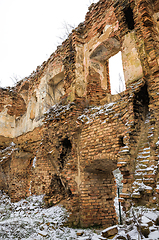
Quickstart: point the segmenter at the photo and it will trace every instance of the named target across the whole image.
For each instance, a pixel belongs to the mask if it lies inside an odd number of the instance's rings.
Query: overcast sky
[[[66,22],[76,26],[80,23],[84,21],[85,15],[91,2],[97,2],[97,0],[0,0],[0,76],[1,86],[8,86],[13,84],[11,78],[18,77],[21,79],[27,76],[47,59],[56,49],[57,44],[59,40],[58,36],[62,36],[63,28],[63,23]]]

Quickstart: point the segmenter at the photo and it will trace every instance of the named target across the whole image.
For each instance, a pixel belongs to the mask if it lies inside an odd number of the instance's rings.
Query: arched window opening
[[[126,20],[127,25],[129,30],[133,30],[134,28],[134,23],[133,12],[131,8],[130,7],[130,6],[124,10],[124,13]]]
[[[118,67],[113,64],[111,64],[111,57],[115,55],[120,51],[121,47],[120,41],[113,37],[114,38],[109,38],[100,44],[94,49],[90,55],[91,65],[91,67],[96,70],[95,71],[96,75],[94,75],[90,77],[90,73],[89,76],[89,83],[93,78],[93,87],[95,87],[95,90],[91,91],[94,93],[95,92],[99,95],[99,91],[101,96],[104,98],[108,93],[115,94],[119,92],[124,91],[125,87],[125,81],[124,83],[124,87],[121,88],[121,83],[120,86],[121,89],[117,89],[115,92],[111,91],[111,82],[110,84],[111,72],[109,76],[110,69],[112,68],[112,67],[109,67],[109,63],[110,61],[110,66],[113,66],[113,70],[113,71],[117,71],[115,70],[119,68]],[[98,92],[98,94],[97,91],[100,84],[101,82],[101,86],[102,90],[100,88]],[[121,82],[123,78],[123,74],[122,72],[120,79]],[[121,65],[123,64],[118,63],[116,64]],[[93,99],[92,95],[90,99]],[[90,91],[89,93],[89,98],[90,96]],[[122,71],[123,73],[123,68]],[[96,87],[95,85],[96,82]]]
[[[121,51],[118,52],[118,53],[113,56],[109,58],[109,72],[110,86],[111,94],[114,95],[123,92],[125,89],[125,82],[123,69],[122,60]]]

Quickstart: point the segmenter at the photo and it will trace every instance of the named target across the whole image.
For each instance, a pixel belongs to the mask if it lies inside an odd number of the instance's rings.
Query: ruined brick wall
[[[89,123],[86,120],[82,110],[75,104],[59,109],[53,109],[47,117],[43,134],[43,139],[37,155],[36,166],[34,172],[34,176],[31,184],[32,188],[32,193],[46,193],[45,199],[48,205],[57,204],[60,200],[72,213],[71,220],[74,225],[89,226],[93,225],[106,226],[116,222],[116,216],[114,208],[113,200],[116,194],[116,189],[112,170],[116,169],[117,163],[117,154],[120,148],[119,140],[121,135],[123,136],[122,131],[125,131],[123,122],[129,120],[129,114],[125,115],[124,111],[125,104],[119,102],[120,108],[117,104],[108,106],[108,109],[103,109],[103,114],[95,114],[97,119],[95,122]],[[94,109],[83,108],[89,112],[85,115],[93,121],[93,115]],[[112,117],[110,121],[105,114],[104,110],[110,112]],[[118,116],[121,114],[123,121],[119,121]],[[37,187],[37,181],[41,188]],[[43,178],[43,183],[40,179]],[[111,149],[110,144],[113,146]],[[58,184],[52,184],[56,182]]]
[[[110,226],[117,223],[117,219],[114,207],[114,199],[116,195],[116,184],[112,171],[118,167],[123,175],[123,188],[121,196],[121,201],[125,211],[129,209],[132,201],[139,204],[158,206],[159,202],[159,178],[158,163],[159,145],[158,141],[159,119],[159,94],[158,85],[159,75],[158,28],[159,10],[158,1],[139,0],[115,1],[101,0],[97,3],[91,5],[84,22],[77,27],[50,58],[40,66],[28,77],[19,82],[15,88],[10,90],[1,90],[2,101],[1,108],[2,118],[6,124],[6,128],[10,135],[6,135],[3,125],[0,140],[0,187],[9,193],[14,202],[31,194],[45,194],[44,198],[48,207],[60,203],[64,205],[71,213],[69,220],[70,224],[83,227],[94,226]],[[109,71],[109,58],[120,51],[122,55],[126,90],[115,95],[111,95]],[[3,113],[4,107],[9,117],[7,121]]]

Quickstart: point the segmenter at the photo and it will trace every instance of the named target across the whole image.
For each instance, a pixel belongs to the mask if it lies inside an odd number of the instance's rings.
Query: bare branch
[[[12,80],[12,81],[15,86],[18,82],[19,81],[22,79],[20,76],[13,74],[13,76],[9,78]]]
[[[67,39],[69,35],[75,27],[75,24],[71,24],[65,21],[62,23],[61,31],[61,35],[57,37],[59,41],[58,40],[57,44],[62,44],[60,43]]]

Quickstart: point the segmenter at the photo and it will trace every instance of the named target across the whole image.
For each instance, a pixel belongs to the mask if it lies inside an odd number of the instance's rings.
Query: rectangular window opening
[[[133,30],[134,28],[134,23],[133,12],[131,8],[129,7],[125,9],[124,12],[124,13],[126,20],[127,25],[129,30]]]
[[[122,92],[126,89],[125,84],[124,74],[123,70],[122,59],[121,51],[119,51],[119,52],[110,58],[109,59],[109,72],[110,86],[111,94],[114,95]]]

